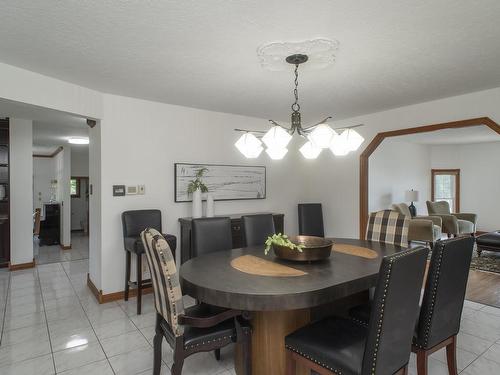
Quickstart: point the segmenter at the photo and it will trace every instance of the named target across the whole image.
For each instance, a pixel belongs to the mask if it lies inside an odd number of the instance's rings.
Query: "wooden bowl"
[[[273,249],[276,257],[287,260],[305,262],[317,261],[327,259],[331,254],[333,242],[332,241],[321,237],[309,236],[292,236],[288,239],[295,244],[303,245],[302,252],[295,249],[290,249],[289,247],[277,245],[273,245]]]

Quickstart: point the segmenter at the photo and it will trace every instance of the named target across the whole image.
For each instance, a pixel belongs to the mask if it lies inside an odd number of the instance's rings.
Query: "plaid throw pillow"
[[[156,311],[165,319],[170,326],[175,336],[181,336],[184,332],[183,326],[178,324],[178,316],[184,313],[184,308],[178,274],[173,256],[170,248],[167,242],[161,234],[155,229],[148,228],[141,233],[141,237],[145,248],[153,286]]]
[[[409,221],[408,217],[392,210],[385,210],[377,212],[371,213],[369,219],[366,235],[367,240],[373,241],[405,247],[408,247],[408,233]]]

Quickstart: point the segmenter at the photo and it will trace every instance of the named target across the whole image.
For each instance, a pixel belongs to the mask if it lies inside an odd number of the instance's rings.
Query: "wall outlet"
[[[138,185],[138,194],[144,195],[145,193],[145,185]]]

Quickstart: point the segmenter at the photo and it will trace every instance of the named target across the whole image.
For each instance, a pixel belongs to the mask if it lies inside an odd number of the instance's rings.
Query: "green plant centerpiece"
[[[300,244],[296,244],[290,241],[287,235],[279,233],[280,234],[274,234],[271,236],[269,236],[265,242],[266,247],[265,248],[265,255],[267,255],[272,247],[275,245],[283,247],[286,247],[292,250],[297,250],[295,251],[301,252],[304,247],[304,245]]]
[[[207,186],[203,183],[202,179],[204,175],[208,170],[208,168],[204,167],[197,169],[195,175],[195,179],[189,182],[187,190],[188,194],[192,194],[196,191],[199,190],[203,193],[207,193],[209,191],[208,190]]]

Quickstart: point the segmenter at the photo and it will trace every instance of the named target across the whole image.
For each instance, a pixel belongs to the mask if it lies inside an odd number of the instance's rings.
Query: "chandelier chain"
[[[294,111],[292,112],[296,112],[300,111],[300,106],[298,102],[299,97],[298,96],[298,72],[299,64],[295,64],[295,68],[294,72],[295,76],[294,85],[295,83],[294,92],[295,102],[292,104],[291,109]]]

